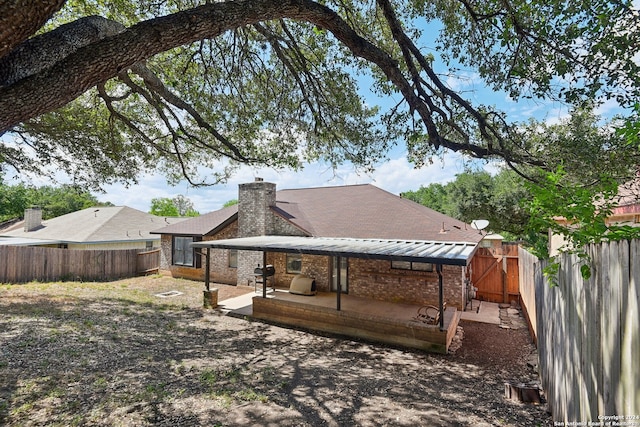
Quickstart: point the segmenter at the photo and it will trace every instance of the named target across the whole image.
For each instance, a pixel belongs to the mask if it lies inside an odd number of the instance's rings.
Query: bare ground
[[[0,425],[15,426],[373,426],[389,425],[402,426],[521,426],[552,425],[544,405],[517,404],[504,398],[505,381],[528,381],[536,377],[526,363],[533,349],[525,329],[505,329],[492,325],[464,322],[462,345],[454,354],[436,355],[309,333],[226,316],[216,310],[202,310],[202,283],[156,276],[103,283],[77,283],[0,285]],[[220,300],[253,290],[253,288],[218,285]],[[153,295],[174,289],[184,294],[164,299]]]

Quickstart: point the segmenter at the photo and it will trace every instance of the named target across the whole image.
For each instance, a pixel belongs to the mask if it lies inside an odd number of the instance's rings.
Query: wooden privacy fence
[[[155,249],[137,253],[137,274],[144,274],[155,273],[159,272],[160,260],[160,249]]]
[[[640,426],[640,420],[625,417],[640,416],[640,240],[591,245],[586,249],[592,260],[592,276],[587,280],[582,279],[578,257],[561,254],[558,286],[551,288],[541,273],[546,263],[540,262],[535,267],[535,310],[537,318],[537,332],[541,379],[554,420],[569,425],[580,422],[600,422],[607,416],[617,416],[616,422],[634,422]]]
[[[485,301],[500,303],[508,303],[513,300],[518,302],[518,295],[519,291],[518,282],[518,244],[514,243],[502,243],[501,246],[489,248],[479,248],[471,261],[471,283],[478,289],[476,298]]]
[[[521,306],[528,321],[529,327],[534,341],[537,346],[537,323],[535,286],[536,268],[540,268],[538,258],[520,246],[518,252],[519,288]]]
[[[24,283],[34,280],[43,281],[66,280],[102,280],[129,277],[152,270],[154,264],[158,269],[159,263],[159,251],[141,252],[137,249],[123,250],[75,250],[40,247],[0,246],[0,283]]]

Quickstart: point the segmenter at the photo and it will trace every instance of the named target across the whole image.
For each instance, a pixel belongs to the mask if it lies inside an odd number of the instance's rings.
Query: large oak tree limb
[[[9,0],[0,2],[0,58],[12,50],[19,44],[30,37],[39,30],[50,17],[63,6],[66,0],[39,0],[35,6],[33,0]]]
[[[0,90],[0,135],[16,124],[63,106],[94,86],[105,81],[137,63],[164,51],[202,39],[215,37],[229,30],[267,20],[286,18],[309,22],[328,30],[354,54],[378,65],[389,79],[400,91],[413,110],[418,111],[422,119],[429,123],[429,110],[403,75],[396,61],[385,52],[358,35],[347,23],[331,10],[315,2],[306,0],[290,0],[278,2],[267,0],[254,0],[208,4],[185,11],[139,23],[116,35],[81,48],[51,68]],[[430,127],[429,137],[432,143],[455,150],[465,150],[479,157],[493,154],[485,148],[475,145],[461,144],[440,136],[434,127]]]

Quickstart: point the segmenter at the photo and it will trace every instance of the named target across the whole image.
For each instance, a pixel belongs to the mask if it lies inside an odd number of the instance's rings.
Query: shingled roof
[[[276,206],[272,208],[273,212],[294,225],[308,236],[341,238],[422,240],[446,242],[479,242],[482,236],[478,231],[470,228],[468,224],[445,215],[407,199],[401,198],[371,184],[283,190],[276,191]],[[159,234],[207,235],[219,230],[237,218],[237,205],[154,231]]]
[[[335,187],[326,187],[277,191],[277,210],[288,213],[288,220],[314,237],[364,238],[479,242],[483,236],[476,230],[472,229],[465,223],[409,200],[392,194],[373,185],[366,184]]]
[[[215,233],[237,219],[238,205],[231,206],[196,217],[159,229],[152,231],[151,234],[185,235],[194,236],[203,236]]]
[[[150,231],[168,224],[184,221],[184,218],[160,217],[125,206],[118,207],[93,207],[71,213],[47,220],[42,221],[42,225],[32,231],[26,231],[22,228],[2,233],[3,236],[26,239],[36,239],[40,241],[48,240],[60,243],[82,243],[115,242],[138,241],[142,240],[157,239],[157,236],[151,236]]]

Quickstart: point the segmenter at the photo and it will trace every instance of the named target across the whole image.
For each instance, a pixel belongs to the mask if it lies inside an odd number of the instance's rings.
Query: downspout
[[[439,309],[440,313],[439,320],[439,325],[440,331],[444,331],[444,302],[443,287],[442,264],[437,263],[436,266],[436,270],[438,275],[439,295]]]

